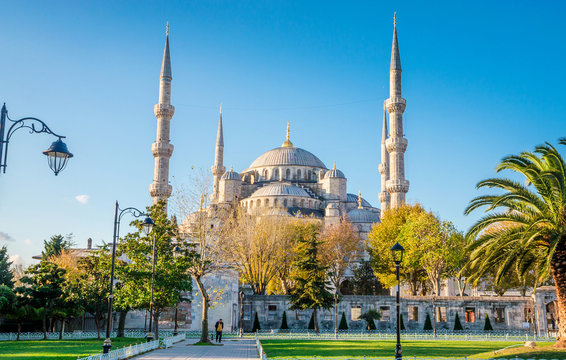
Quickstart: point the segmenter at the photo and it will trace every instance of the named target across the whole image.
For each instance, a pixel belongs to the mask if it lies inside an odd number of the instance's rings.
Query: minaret
[[[173,151],[173,145],[170,144],[170,122],[175,110],[171,103],[171,83],[172,79],[169,46],[169,25],[167,22],[166,39],[160,77],[159,100],[154,108],[154,112],[157,119],[157,129],[156,142],[152,144],[152,152],[155,158],[154,173],[154,180],[148,189],[153,199],[153,204],[156,204],[159,199],[167,200],[172,191],[172,186],[168,183],[169,167],[169,160]]]
[[[387,192],[386,185],[387,180],[389,180],[389,154],[386,147],[386,141],[388,137],[387,120],[386,111],[384,107],[383,114],[383,124],[381,146],[381,164],[379,164],[379,171],[381,175],[381,191],[379,195],[379,199],[381,203],[381,210],[382,217],[385,212],[390,206],[390,194]]]
[[[401,91],[401,66],[396,27],[396,13],[394,19],[394,27],[390,71],[390,96],[385,102],[385,106],[389,114],[390,126],[390,136],[386,140],[386,148],[389,155],[389,180],[386,181],[386,189],[390,196],[390,208],[396,208],[402,205],[405,201],[405,195],[408,191],[409,187],[409,182],[405,179],[404,162],[404,153],[407,147],[407,140],[403,136],[403,115],[406,105],[406,100],[402,98]]]
[[[217,202],[219,198],[219,182],[226,169],[223,165],[223,152],[224,148],[223,137],[222,111],[222,105],[220,105],[220,111],[216,142],[215,151],[215,159],[214,164],[211,169],[214,178],[212,200],[213,204]]]

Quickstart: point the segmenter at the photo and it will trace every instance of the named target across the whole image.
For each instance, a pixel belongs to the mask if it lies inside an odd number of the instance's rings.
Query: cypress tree
[[[342,316],[339,325],[338,329],[341,330],[348,330],[348,326],[347,322],[344,311],[342,314]]]
[[[493,328],[490,321],[488,314],[486,314],[484,329],[484,331],[493,331]]]
[[[286,312],[285,310],[283,313],[281,326],[280,327],[281,330],[288,330],[289,328],[287,323]]]
[[[428,313],[427,313],[423,330],[426,331],[434,330],[433,329],[431,319]]]
[[[369,330],[375,330],[377,329],[375,323],[373,319],[369,322],[368,327],[369,325]]]
[[[255,314],[254,321],[252,329],[252,332],[255,332],[261,329],[258,317],[258,313],[256,312]]]
[[[463,330],[462,324],[461,324],[458,313],[456,313],[454,327],[454,331],[459,331]]]
[[[311,316],[308,326],[308,330],[315,330],[315,328],[314,311],[313,314]]]

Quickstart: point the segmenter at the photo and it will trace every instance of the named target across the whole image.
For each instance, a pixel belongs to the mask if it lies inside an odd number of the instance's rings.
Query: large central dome
[[[261,167],[276,166],[287,165],[306,166],[326,169],[326,167],[320,159],[310,152],[301,148],[291,147],[279,147],[266,152],[260,156],[247,168],[250,169]]]

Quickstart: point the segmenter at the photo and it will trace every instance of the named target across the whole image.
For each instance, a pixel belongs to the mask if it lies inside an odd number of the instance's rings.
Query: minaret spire
[[[294,147],[293,143],[290,140],[290,122],[288,122],[287,125],[286,136],[286,140],[282,145],[282,147]]]
[[[405,179],[404,158],[404,153],[407,147],[408,141],[404,138],[403,127],[403,115],[406,105],[406,100],[402,97],[401,72],[402,74],[396,25],[396,13],[394,19],[394,27],[391,58],[390,73],[390,96],[385,102],[385,106],[389,114],[390,126],[390,134],[385,143],[390,162],[389,173],[389,178],[386,182],[386,189],[390,196],[390,208],[396,208],[402,205],[405,201],[405,196],[409,188],[409,182]]]
[[[387,191],[386,186],[387,180],[389,180],[389,154],[386,147],[386,141],[388,137],[387,116],[386,110],[384,107],[383,112],[383,126],[382,130],[381,151],[381,163],[379,166],[379,171],[381,175],[381,191],[379,197],[381,204],[382,216],[387,209],[389,209],[390,203],[390,195]]]
[[[157,130],[156,141],[152,145],[152,152],[155,160],[154,169],[154,180],[148,189],[153,199],[153,204],[155,204],[161,199],[166,201],[171,194],[172,188],[168,181],[169,169],[169,160],[172,154],[174,148],[170,141],[170,122],[175,110],[174,106],[171,105],[171,85],[172,77],[170,56],[169,43],[169,27],[167,23],[165,45],[160,76],[159,99],[158,103],[154,107],[154,112],[157,119]]]
[[[211,169],[213,176],[214,180],[213,187],[212,202],[217,202],[219,198],[219,182],[226,169],[223,165],[223,153],[224,149],[223,134],[222,109],[222,104],[220,104],[219,120],[218,125],[216,142],[215,149],[215,159],[214,164]]]

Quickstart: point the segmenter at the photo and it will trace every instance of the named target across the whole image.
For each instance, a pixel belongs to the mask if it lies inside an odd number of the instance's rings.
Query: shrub
[[[342,314],[342,316],[339,325],[338,329],[341,330],[348,330],[348,326],[347,322],[344,311]]]
[[[374,321],[374,320],[378,320],[381,319],[381,314],[377,311],[373,309],[371,309],[360,315],[360,319],[362,319],[366,322],[366,326],[367,330],[375,330],[376,328]]]
[[[490,321],[488,314],[486,314],[484,329],[486,331],[493,331],[493,328]]]
[[[287,322],[286,313],[286,311],[283,312],[281,327],[280,325],[280,329],[282,330],[286,330],[289,329]]]
[[[461,324],[458,313],[456,313],[454,325],[454,331],[459,331],[463,330],[462,324]]]
[[[427,313],[423,330],[426,331],[433,330],[432,322],[431,321],[430,315]]]
[[[256,332],[261,329],[258,317],[258,313],[256,311],[255,315],[252,330],[252,332]]]

